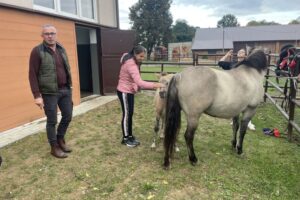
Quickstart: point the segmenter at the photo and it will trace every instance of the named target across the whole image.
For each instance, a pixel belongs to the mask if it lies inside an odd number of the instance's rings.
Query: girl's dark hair
[[[147,52],[146,51],[145,47],[144,47],[140,45],[136,46],[129,52],[124,56],[123,57],[122,61],[120,62],[123,64],[128,60],[132,58],[134,58],[134,56],[143,52]]]

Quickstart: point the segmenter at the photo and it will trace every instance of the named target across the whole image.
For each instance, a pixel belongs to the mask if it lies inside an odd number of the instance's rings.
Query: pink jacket
[[[137,92],[139,88],[146,89],[154,89],[154,83],[152,82],[143,81],[141,78],[139,70],[137,65],[133,58],[128,60],[121,66],[119,77],[119,80],[117,88],[118,91],[126,93],[130,93],[133,94]],[[122,60],[124,54],[121,59]]]

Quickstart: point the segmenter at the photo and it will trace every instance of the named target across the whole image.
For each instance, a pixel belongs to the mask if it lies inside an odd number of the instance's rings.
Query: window
[[[95,0],[33,0],[33,4],[34,4],[33,8],[37,10],[58,14],[69,17],[73,18],[82,19],[88,21],[93,21],[93,22],[97,21],[97,1]]]
[[[206,52],[209,54],[216,54],[218,52],[215,50],[210,49]]]
[[[64,12],[72,14],[77,15],[77,4],[76,0],[60,0],[60,10]]]
[[[34,4],[40,6],[47,8],[54,9],[54,0],[34,0]]]
[[[94,9],[94,7],[93,0],[81,0],[81,15],[86,18],[93,19],[95,18]]]

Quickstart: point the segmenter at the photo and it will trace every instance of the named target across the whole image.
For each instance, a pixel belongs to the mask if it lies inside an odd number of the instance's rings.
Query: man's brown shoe
[[[68,153],[72,152],[72,149],[68,147],[65,143],[65,140],[62,138],[57,138],[57,141],[59,146],[62,150],[63,152]]]
[[[51,153],[54,157],[59,158],[66,158],[69,156],[64,152],[63,152],[61,148],[60,148],[58,144],[53,144],[55,145],[51,145]]]

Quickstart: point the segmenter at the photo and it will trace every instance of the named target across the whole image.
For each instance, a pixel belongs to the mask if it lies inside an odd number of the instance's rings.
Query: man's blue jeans
[[[57,138],[64,138],[65,135],[70,122],[71,122],[72,118],[73,105],[72,98],[72,94],[70,89],[68,88],[62,88],[64,89],[59,89],[58,94],[54,95],[47,94],[43,94],[42,96],[44,103],[44,111],[47,118],[47,122],[46,127],[47,135],[50,145],[53,145],[57,143]],[[61,112],[62,117],[56,131],[57,117],[57,106],[58,106]]]

